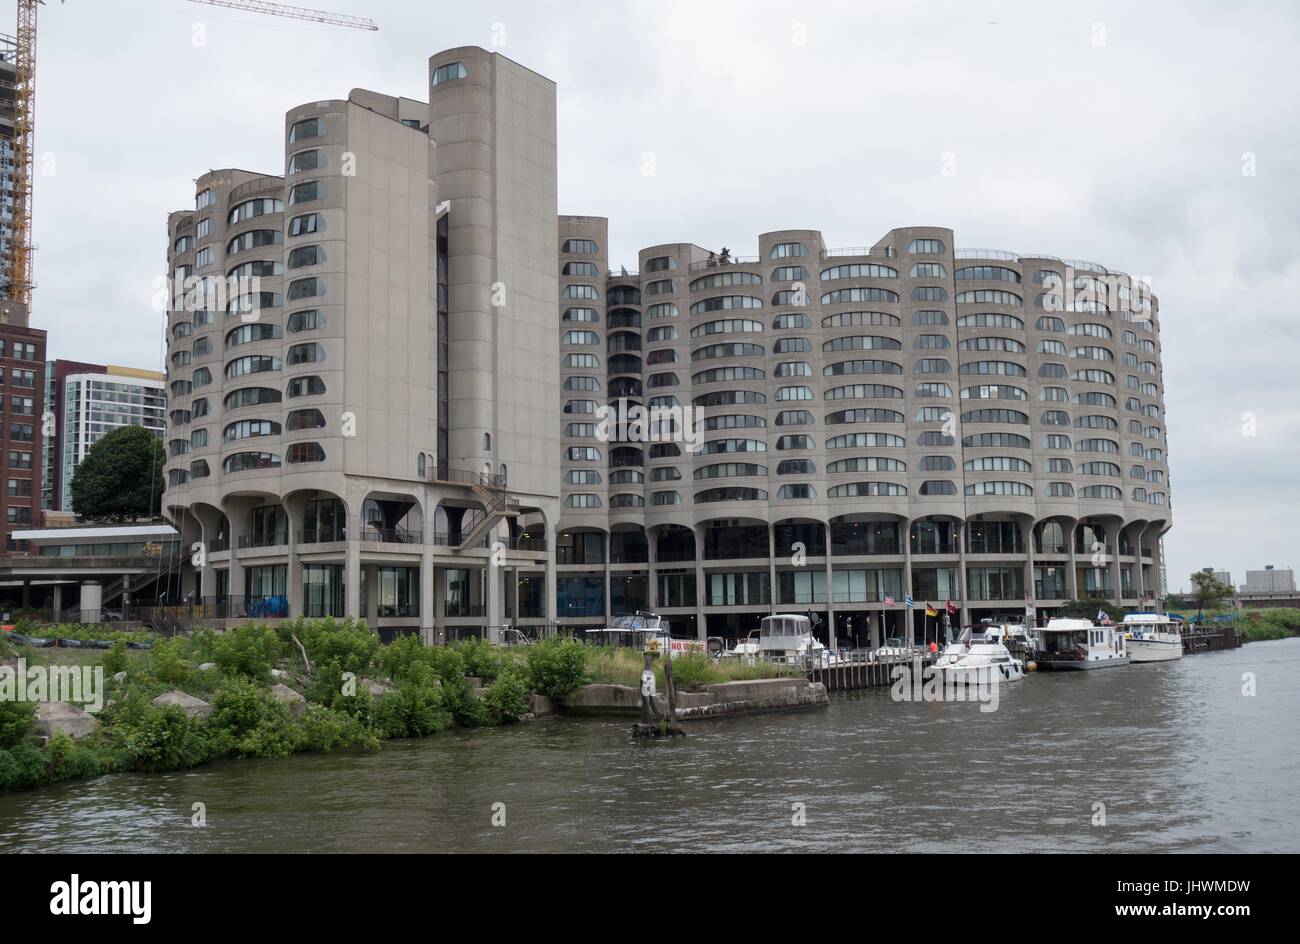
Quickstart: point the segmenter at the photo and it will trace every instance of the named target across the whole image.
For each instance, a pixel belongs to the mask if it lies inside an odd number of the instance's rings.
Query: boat
[[[1184,653],[1181,629],[1181,621],[1166,614],[1152,613],[1128,613],[1124,618],[1123,627],[1126,633],[1131,662],[1144,663],[1170,661],[1182,658]]]
[[[1024,661],[1014,657],[1001,639],[977,635],[974,627],[967,627],[957,642],[949,644],[936,660],[936,666],[942,674],[945,684],[989,684],[995,677],[1000,681],[1011,681],[1023,679],[1025,672]]]
[[[795,614],[773,614],[761,620],[758,636],[758,656],[767,661],[801,665],[814,665],[825,668],[837,663],[837,659],[814,637],[812,620],[807,616]]]
[[[688,652],[706,652],[706,642],[696,639],[672,638],[667,622],[658,615],[639,612],[635,614],[614,618],[609,626],[585,630],[586,641],[588,645],[623,647],[652,652],[667,652],[671,657]]]
[[[876,661],[896,662],[902,660],[910,660],[915,656],[920,655],[920,651],[901,637],[886,637],[883,645],[877,648],[872,654]]]
[[[1127,665],[1130,661],[1125,630],[1113,624],[1097,625],[1086,619],[1070,618],[1054,618],[1038,631],[1039,643],[1033,656],[1039,670],[1086,670]]]
[[[986,620],[970,626],[974,639],[1000,642],[1012,652],[1029,653],[1034,647],[1031,633],[1022,622]]]

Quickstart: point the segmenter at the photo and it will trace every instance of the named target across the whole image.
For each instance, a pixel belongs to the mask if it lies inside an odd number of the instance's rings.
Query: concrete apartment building
[[[440,53],[427,62],[428,104],[356,89],[346,98],[305,103],[287,112],[283,131],[285,175],[221,168],[198,178],[195,208],[169,215],[169,267],[175,279],[256,277],[258,283],[214,306],[210,297],[175,301],[168,323],[168,464],[164,509],[189,546],[202,550],[195,595],[263,615],[358,616],[381,628],[434,632],[505,623],[521,611],[540,621],[553,617],[554,596],[542,594],[559,517],[560,482],[555,90],[552,82],[497,54],[466,47]]]
[[[76,468],[94,443],[113,430],[128,425],[144,426],[161,438],[165,435],[166,404],[165,375],[159,372],[111,365],[100,365],[59,359],[46,363],[45,408],[52,434],[44,438],[41,506],[44,511],[73,511],[71,499],[71,481]]]
[[[429,104],[354,90],[347,99],[303,104],[285,116],[285,177],[218,169],[199,178],[196,208],[169,216],[169,260],[174,277],[257,275],[257,295],[238,295],[221,310],[179,303],[169,318],[168,516],[203,557],[195,594],[275,615],[353,614],[436,638],[511,621],[581,629],[642,608],[667,616],[676,634],[744,636],[771,610],[809,611],[862,644],[922,626],[922,605],[954,603],[964,620],[1036,607],[1040,617],[1073,597],[1097,597],[1137,608],[1160,591],[1160,537],[1171,526],[1157,304],[1141,284],[1096,263],[957,246],[951,229],[894,228],[869,247],[830,249],[816,230],[783,230],[757,236],[758,255],[744,258],[682,242],[646,247],[632,273],[609,260],[606,218],[557,215],[554,85],[499,55],[464,47],[429,60]],[[609,427],[610,407],[700,411],[644,429]]]

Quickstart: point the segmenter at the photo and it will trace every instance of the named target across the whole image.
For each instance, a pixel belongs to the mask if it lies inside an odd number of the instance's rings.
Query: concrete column
[[[647,600],[648,606],[652,613],[659,609],[657,578],[657,541],[647,528],[648,575]]]
[[[911,519],[907,519],[899,523],[898,527],[904,554],[904,573],[903,587],[905,596],[903,610],[907,628],[905,637],[909,643],[914,639],[913,616],[913,611],[907,608],[905,604],[906,597],[913,594],[912,560],[910,536]]]
[[[555,625],[557,611],[557,597],[558,593],[556,556],[558,552],[557,545],[558,532],[554,525],[548,521],[546,530],[547,550],[545,569],[544,610],[548,631]]]
[[[485,564],[482,572],[485,583],[485,595],[488,635],[488,641],[497,645],[501,640],[500,628],[502,623],[503,598],[501,568],[494,566],[489,559]]]
[[[102,587],[98,581],[85,581],[81,587],[81,623],[88,624],[100,622],[101,616]]]
[[[1145,569],[1143,565],[1142,548],[1148,524],[1138,530],[1136,537],[1135,558],[1135,591],[1140,602],[1145,597],[1146,587]]]
[[[52,602],[52,606],[55,624],[60,621],[59,615],[63,605],[63,585],[55,583],[52,588],[53,597]]]
[[[829,535],[829,526],[826,525],[826,542],[824,566],[826,589],[826,600],[829,641],[829,649],[835,649],[837,633],[833,584],[833,573]]]
[[[704,564],[704,532],[702,527],[693,529],[695,537],[696,609],[697,625],[697,640],[707,640],[707,621],[705,611],[705,603],[707,592]]]
[[[25,578],[22,585],[21,603],[22,609],[29,609],[31,605],[31,581]]]
[[[1069,556],[1067,567],[1066,583],[1067,595],[1071,600],[1079,600],[1079,595],[1076,565],[1076,553],[1075,549],[1079,522],[1074,521],[1067,532],[1067,548]]]
[[[971,622],[971,609],[969,603],[969,594],[967,585],[966,546],[966,521],[961,521],[958,526],[956,533],[959,558],[958,575],[958,586],[961,599],[961,605],[959,615],[961,625],[957,627],[959,631]]]
[[[1121,527],[1115,529],[1110,541],[1111,560],[1109,565],[1112,588],[1112,599],[1118,605],[1122,606],[1123,590],[1121,583],[1121,571],[1119,555]]]
[[[1025,595],[1034,600],[1035,608],[1038,602],[1034,582],[1034,561],[1033,534],[1034,522],[1031,518],[1028,522],[1022,523],[1021,532],[1025,547],[1024,579]],[[1028,614],[1026,610],[1024,619],[1028,620]]]
[[[287,523],[286,594],[288,598],[288,616],[293,619],[303,615],[303,593],[302,570],[299,554],[299,530],[302,525],[302,512],[295,516],[286,502],[285,507]]]
[[[768,559],[769,581],[769,612],[776,612],[780,606],[776,573],[776,554],[775,533],[773,524],[769,522],[766,526],[769,540],[769,555]]]
[[[521,616],[519,608],[519,584],[520,572],[518,567],[512,567],[507,572],[507,577],[511,594],[511,622],[513,626],[517,626]]]
[[[431,568],[432,594],[429,619],[432,630],[432,644],[440,645],[446,643],[445,620],[444,612],[446,597],[446,568],[439,567],[435,569]]]
[[[361,619],[360,598],[361,566],[359,536],[361,532],[359,516],[355,528],[350,527],[346,544],[345,571],[345,612],[347,616],[356,619]]]
[[[869,623],[870,645],[873,651],[882,646],[884,637],[883,626],[885,615],[883,609],[869,612]]]
[[[364,566],[366,588],[367,592],[366,598],[365,619],[372,630],[377,626],[378,612],[378,566],[373,564],[368,564]]]
[[[611,566],[612,544],[612,532],[607,532],[604,537],[603,601],[604,605],[604,626],[609,626],[612,620],[611,593]]]

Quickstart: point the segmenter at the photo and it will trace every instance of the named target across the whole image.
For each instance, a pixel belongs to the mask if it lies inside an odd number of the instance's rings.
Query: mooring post
[[[677,720],[675,706],[675,686],[673,678],[671,652],[665,659],[664,667],[665,673],[666,692],[668,704],[668,721],[670,726],[675,726]]]
[[[653,722],[654,707],[653,700],[655,679],[653,669],[653,662],[654,654],[649,651],[645,651],[644,656],[641,691],[641,723],[648,726]]]

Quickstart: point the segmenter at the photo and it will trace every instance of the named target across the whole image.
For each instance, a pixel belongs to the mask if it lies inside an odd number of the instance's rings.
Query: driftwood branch
[[[312,666],[307,655],[305,648],[295,634],[291,633],[291,637],[298,647],[301,653],[306,672],[309,676],[312,672]]]

